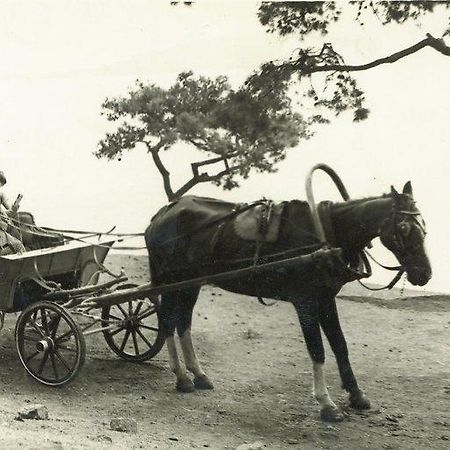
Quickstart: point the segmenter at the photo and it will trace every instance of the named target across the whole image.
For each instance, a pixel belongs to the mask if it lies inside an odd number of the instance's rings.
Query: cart
[[[83,364],[86,352],[85,338],[91,334],[102,332],[110,349],[126,360],[143,361],[156,355],[165,343],[159,329],[159,322],[156,305],[144,297],[131,299],[118,304],[94,305],[102,311],[97,316],[93,312],[93,307],[82,304],[85,298],[100,298],[101,294],[116,292],[137,287],[128,283],[124,273],[114,274],[102,264],[116,240],[110,239],[92,243],[76,240],[50,248],[29,251],[19,254],[0,256],[0,308],[2,320],[5,313],[20,312],[15,329],[15,339],[19,358],[29,374],[44,385],[57,386],[70,382],[77,375]],[[108,275],[110,280],[98,283],[102,274]],[[73,320],[78,316],[82,319],[77,321]]]

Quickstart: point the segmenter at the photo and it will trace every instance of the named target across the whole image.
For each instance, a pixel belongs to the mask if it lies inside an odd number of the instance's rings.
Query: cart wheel
[[[146,299],[140,299],[131,301],[127,301],[121,304],[104,306],[102,310],[102,319],[103,327],[110,327],[102,332],[108,345],[117,355],[126,360],[137,362],[141,362],[149,359],[155,356],[162,348],[165,341],[161,330],[159,316],[159,299],[152,300]],[[119,289],[136,287],[138,285],[121,285]]]
[[[21,361],[28,373],[37,380],[44,384],[51,386],[59,386],[67,383],[74,379],[84,363],[86,352],[86,346],[84,336],[66,309],[53,303],[43,301],[32,304],[21,313],[17,321],[15,333],[17,350]]]

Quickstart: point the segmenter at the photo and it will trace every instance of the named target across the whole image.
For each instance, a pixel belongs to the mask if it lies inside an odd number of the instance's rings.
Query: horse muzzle
[[[412,285],[417,286],[423,286],[427,284],[430,280],[432,276],[432,272],[431,269],[419,267],[409,267],[406,271],[408,280]]]

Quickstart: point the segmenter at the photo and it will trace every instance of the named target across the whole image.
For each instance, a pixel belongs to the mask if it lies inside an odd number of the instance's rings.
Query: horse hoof
[[[195,377],[194,380],[194,385],[196,389],[206,390],[210,390],[214,389],[214,387],[212,383],[207,376],[208,375],[201,375],[203,376]]]
[[[359,392],[350,395],[349,398],[349,403],[351,408],[359,410],[363,410],[370,409],[371,405],[370,402],[360,390]]]
[[[179,392],[188,393],[192,392],[195,390],[194,385],[190,379],[186,377],[187,378],[182,378],[177,380],[176,386],[176,390]]]
[[[337,422],[341,422],[344,420],[344,416],[340,410],[337,407],[327,406],[322,409],[321,408],[320,414],[321,420],[325,422],[331,422],[335,423]]]

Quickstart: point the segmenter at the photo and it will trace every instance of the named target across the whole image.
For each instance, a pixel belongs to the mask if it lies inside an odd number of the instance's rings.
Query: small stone
[[[249,328],[246,332],[245,335],[246,339],[257,339],[261,337],[261,334],[254,330]]]
[[[265,447],[265,445],[263,442],[259,441],[256,441],[250,444],[242,444],[237,447],[236,446],[236,450],[257,450],[261,449]]]
[[[293,445],[298,444],[298,440],[296,439],[289,439],[287,442],[288,444]]]
[[[114,431],[131,433],[130,432],[136,433],[137,431],[137,424],[136,420],[129,418],[124,418],[118,417],[120,418],[115,418],[111,420],[110,425],[110,429]]]
[[[397,423],[398,421],[397,417],[396,417],[392,415],[388,415],[387,414],[386,419],[391,422]]]
[[[179,440],[179,438],[177,437],[169,437],[169,440],[178,442]]]
[[[335,440],[339,439],[339,434],[332,432],[328,431],[324,431],[320,433],[320,434],[323,438]]]
[[[43,420],[47,420],[48,418],[48,411],[46,406],[38,404],[34,405],[32,405],[25,408],[18,412],[18,419],[21,420],[28,419]]]

